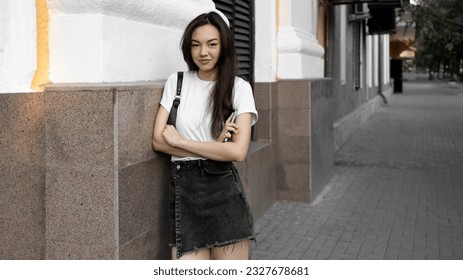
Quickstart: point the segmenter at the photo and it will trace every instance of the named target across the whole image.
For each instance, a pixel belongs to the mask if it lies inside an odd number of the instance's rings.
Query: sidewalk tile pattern
[[[332,259],[391,260],[463,259],[463,87],[451,88],[444,82],[418,81],[404,83],[404,93],[391,96],[390,100],[335,154],[336,173],[320,196],[312,203],[277,201],[256,223],[257,243],[252,250],[253,259],[294,259],[319,260]]]

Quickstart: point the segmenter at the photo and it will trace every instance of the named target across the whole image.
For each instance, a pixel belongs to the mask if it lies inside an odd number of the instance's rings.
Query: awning
[[[333,5],[356,4],[357,3],[366,3],[372,5],[392,7],[398,7],[396,8],[402,7],[406,4],[409,4],[410,0],[327,0]]]

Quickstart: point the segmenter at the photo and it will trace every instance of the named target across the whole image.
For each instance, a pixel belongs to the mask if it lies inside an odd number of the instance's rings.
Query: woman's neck
[[[205,81],[212,81],[216,80],[216,76],[217,72],[215,71],[210,71],[206,72],[202,71],[198,71],[197,74],[198,78]]]

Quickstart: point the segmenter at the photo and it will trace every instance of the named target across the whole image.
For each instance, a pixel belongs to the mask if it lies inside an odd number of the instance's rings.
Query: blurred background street
[[[384,106],[347,141],[335,155],[335,174],[325,190],[313,203],[277,202],[256,223],[258,242],[253,251],[253,259],[449,259],[463,259],[463,88],[440,81],[429,81],[423,77],[404,82],[404,93],[391,96],[389,105]]]

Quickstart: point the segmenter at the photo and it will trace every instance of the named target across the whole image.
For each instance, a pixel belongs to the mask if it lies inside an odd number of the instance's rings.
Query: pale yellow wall
[[[48,32],[48,24],[49,20],[48,9],[47,5],[46,0],[36,0],[36,7],[37,29],[37,66],[34,78],[31,85],[32,89],[40,91],[43,90],[44,85],[50,82],[49,79],[49,55]]]

